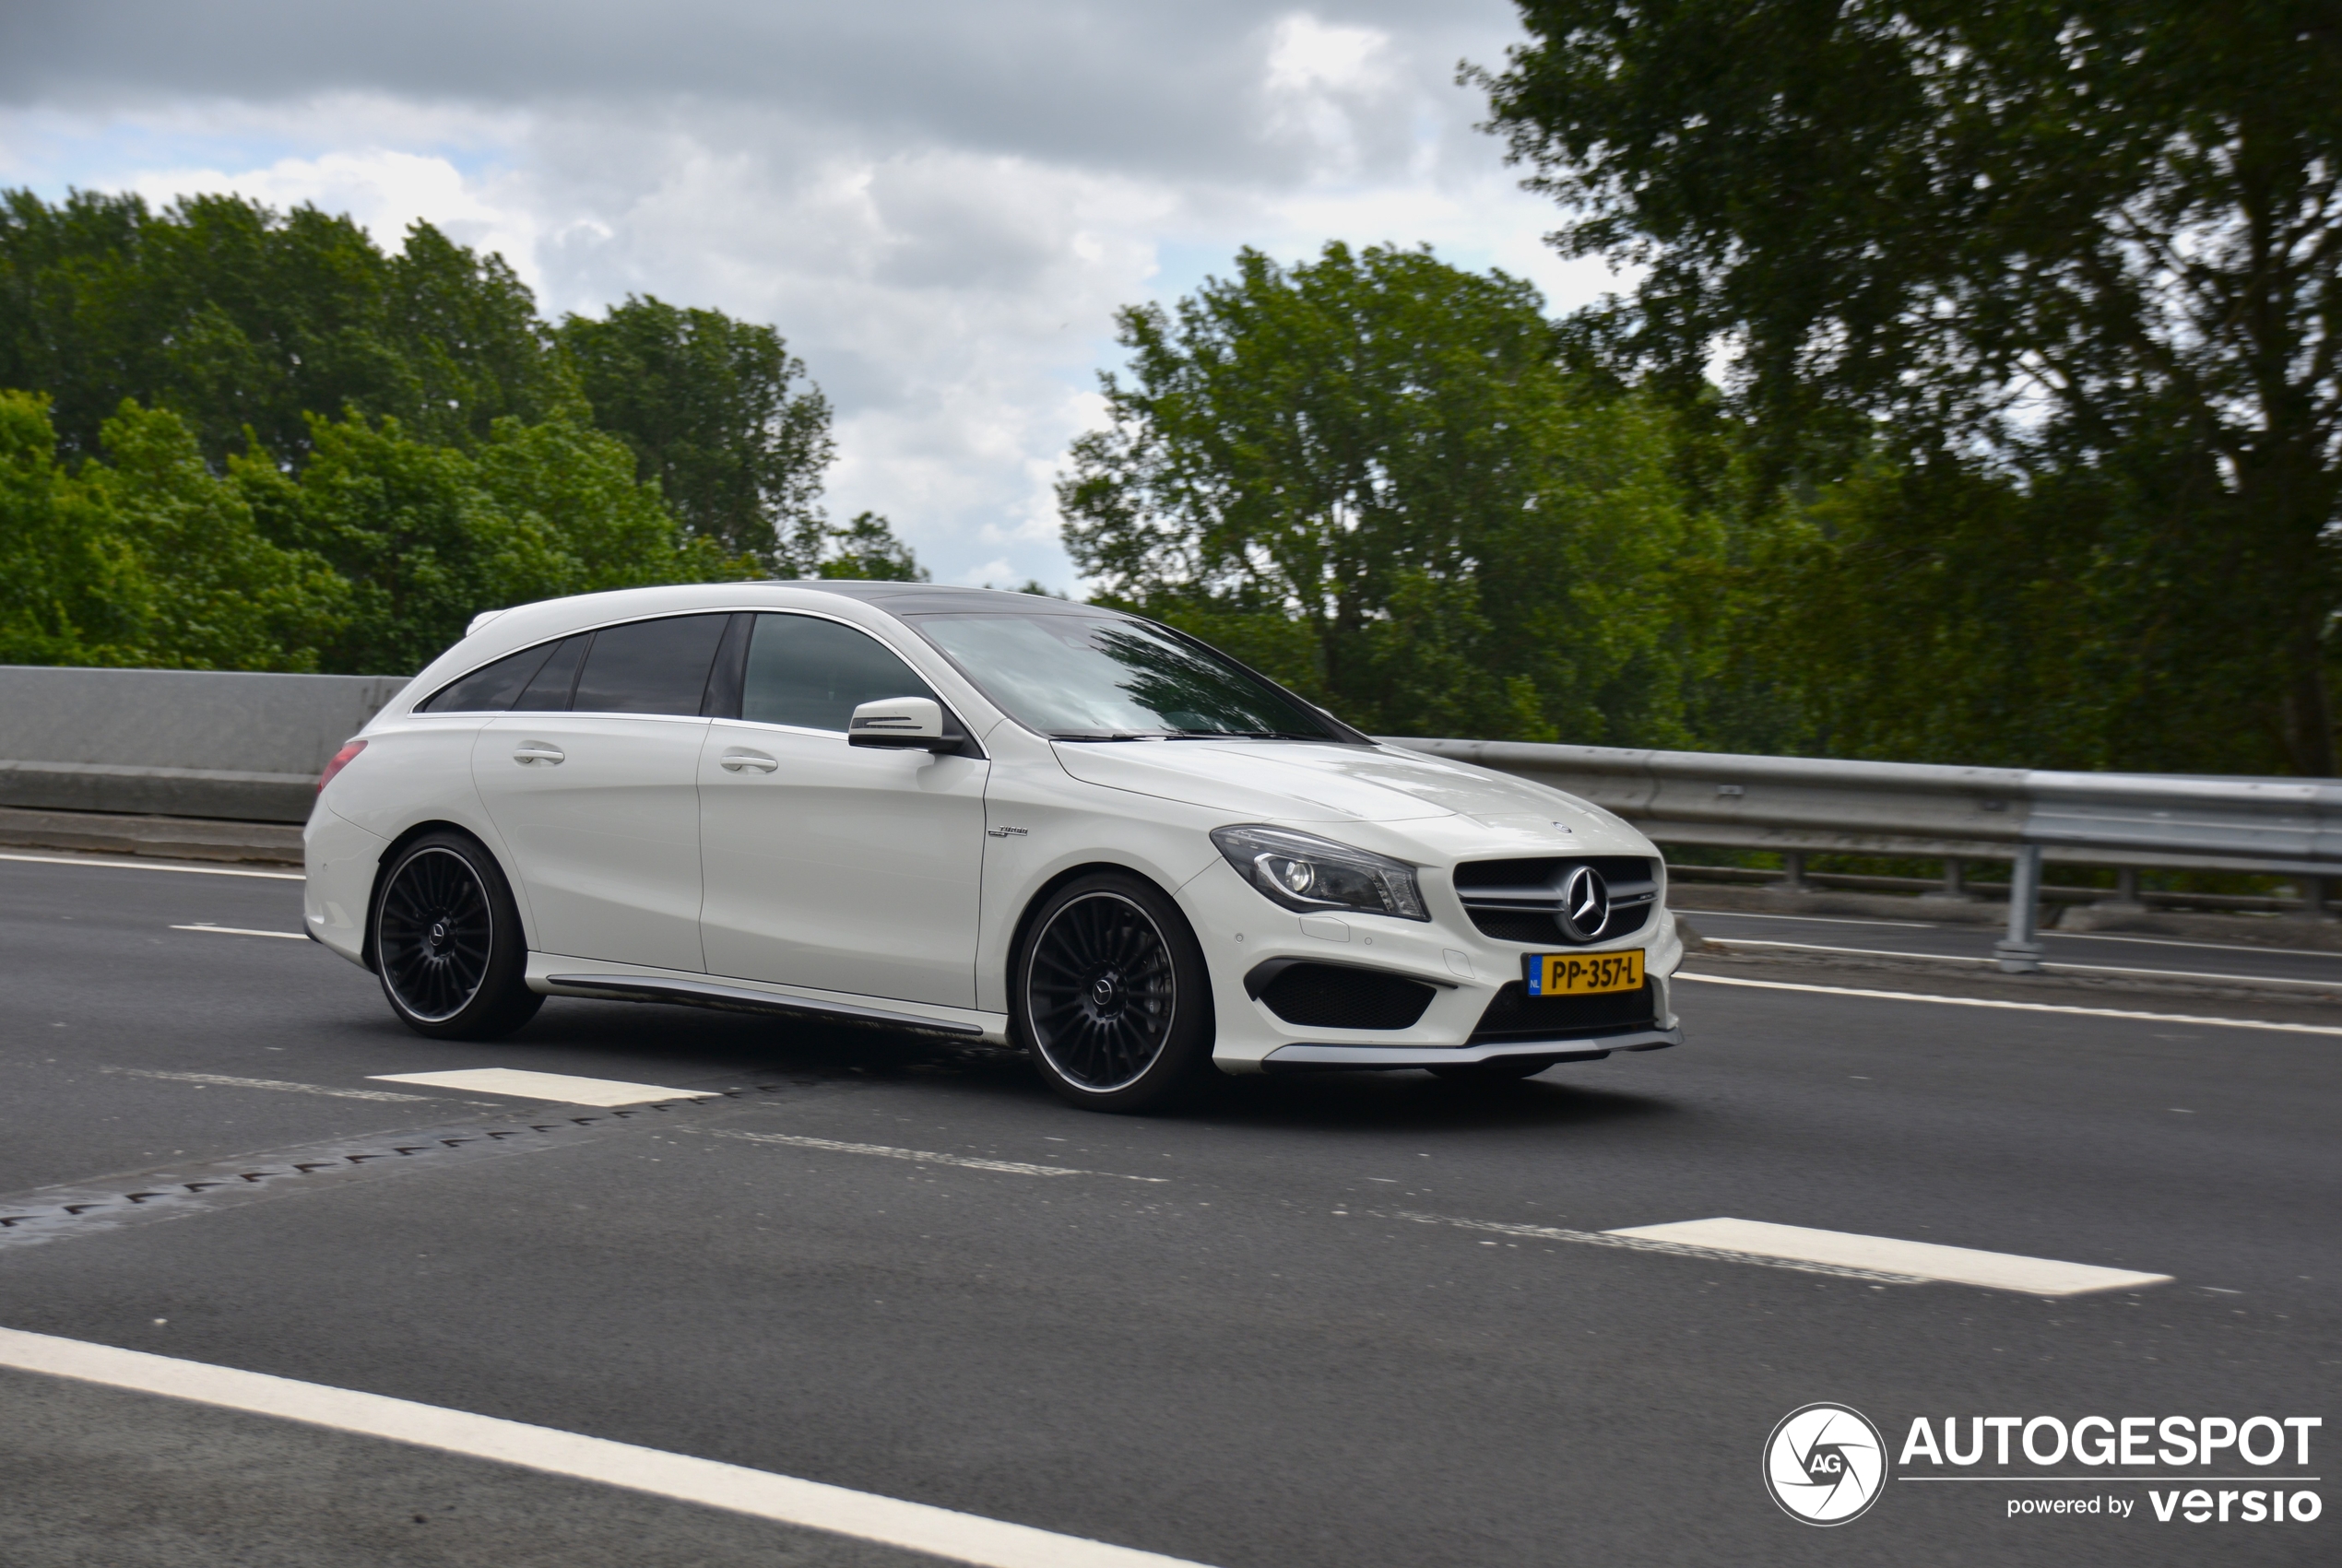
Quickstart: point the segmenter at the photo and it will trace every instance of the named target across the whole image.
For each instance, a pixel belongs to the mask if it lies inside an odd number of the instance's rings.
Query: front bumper
[[[1432,920],[1423,923],[1366,916],[1336,921],[1301,917],[1274,906],[1223,861],[1214,861],[1176,894],[1201,946],[1212,975],[1215,1018],[1214,1063],[1224,1071],[1238,1074],[1303,1068],[1425,1067],[1525,1056],[1591,1060],[1618,1050],[1655,1049],[1682,1041],[1672,1006],[1672,976],[1683,954],[1672,917],[1662,909],[1644,931],[1607,947],[1643,947],[1655,997],[1655,1015],[1647,1022],[1567,1027],[1568,1032],[1538,1039],[1471,1040],[1499,989],[1521,976],[1522,945],[1495,942],[1472,926],[1450,897],[1434,897]],[[1287,1022],[1248,988],[1245,977],[1273,958],[1381,970],[1433,987],[1434,996],[1415,1025],[1403,1030],[1343,1030]]]

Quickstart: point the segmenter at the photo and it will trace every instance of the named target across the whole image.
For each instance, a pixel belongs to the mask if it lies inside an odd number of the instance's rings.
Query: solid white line
[[[2045,1296],[2066,1296],[2113,1290],[2133,1290],[2170,1282],[2171,1277],[1987,1251],[1750,1220],[1721,1218],[1608,1231],[1603,1234],[1651,1241],[1674,1242],[1723,1251],[1895,1273],[1928,1279]]]
[[[394,1075],[368,1075],[372,1080],[412,1083],[558,1102],[609,1107],[665,1101],[709,1098],[710,1092],[630,1082],[509,1068],[490,1068]]]
[[[306,933],[247,928],[224,927],[207,924],[174,925],[168,927],[174,930],[307,940]]]
[[[0,1365],[278,1418],[563,1476],[842,1535],[988,1568],[1197,1568],[1183,1560],[833,1485],[575,1433],[381,1396],[18,1330],[0,1329]]]
[[[146,860],[103,860],[75,856],[51,856],[0,852],[0,861],[161,871],[278,879],[306,880],[303,873],[272,872],[231,867],[174,864]]]
[[[760,1133],[731,1129],[678,1128],[707,1136],[901,1160],[922,1163],[937,1163],[993,1172],[1039,1176],[1103,1176],[1156,1184],[1167,1183],[1167,1179],[1011,1161],[776,1133]]]
[[[333,1097],[379,1102],[433,1102],[433,1097],[394,1092],[329,1087],[281,1080],[272,1080],[199,1073],[101,1067],[101,1072],[154,1079],[190,1082],[203,1085],[299,1092]]]
[[[2218,981],[2238,981],[2259,984],[2288,985],[2331,990],[2342,983],[2342,978],[2322,981],[2280,977],[2239,975],[2218,973],[2175,971],[2155,968],[2085,964],[2043,961],[2043,971],[2054,973],[2102,973]],[[1922,961],[1976,967],[1995,965],[1996,959],[1971,955],[1946,955],[1776,941],[1754,938],[1712,937],[1708,939],[1721,946],[1774,949]]]
[[[1758,980],[1698,973],[1678,970],[1672,979],[1753,988],[1988,1008],[2321,1035],[2342,1035],[2342,1027],[2094,1008],[2065,1005],[1940,996],[1893,991]]]

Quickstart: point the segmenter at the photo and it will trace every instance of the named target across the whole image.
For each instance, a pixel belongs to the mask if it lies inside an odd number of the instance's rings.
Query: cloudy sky
[[[364,8],[275,0],[83,0],[68,6],[8,5],[0,19],[0,182],[59,197],[69,188],[136,189],[159,200],[202,188],[349,211],[390,246],[417,217],[509,257],[551,312],[593,311],[634,291],[776,324],[837,407],[840,454],[826,498],[834,514],[882,511],[943,581],[1073,586],[1049,487],[1071,437],[1101,422],[1095,374],[1119,362],[1110,316],[1118,304],[1178,297],[1248,244],[1298,260],[1330,239],[1430,244],[1449,261],[1528,276],[1562,309],[1615,286],[1599,264],[1562,262],[1541,244],[1555,212],[1518,189],[1494,139],[1472,129],[1484,105],[1452,79],[1460,58],[1495,65],[1520,30],[1507,0],[1343,0],[1291,11],[1226,2],[835,0],[428,1]]]

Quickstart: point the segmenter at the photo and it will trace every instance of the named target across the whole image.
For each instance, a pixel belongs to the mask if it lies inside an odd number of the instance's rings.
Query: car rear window
[[[747,658],[740,716],[747,721],[845,732],[854,708],[866,701],[905,696],[935,697],[933,690],[893,653],[863,632],[833,621],[807,616],[766,613],[756,616]]]
[[[712,664],[728,616],[711,614],[667,618],[607,627],[595,632],[570,707],[580,712],[699,715]]]

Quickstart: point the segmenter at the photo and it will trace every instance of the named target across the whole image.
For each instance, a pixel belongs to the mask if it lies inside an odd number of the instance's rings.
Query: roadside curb
[[[135,856],[298,866],[303,862],[302,830],[298,824],[0,808],[0,844]]]
[[[2044,992],[2104,999],[2111,996],[2248,1002],[2265,1010],[2273,1003],[2324,1012],[2342,1005],[2342,982],[2331,988],[2271,983],[2246,976],[2218,983],[2052,972],[2037,974],[2006,974],[1993,961],[1947,958],[1942,961],[1876,958],[1845,953],[1808,954],[1768,949],[1759,955],[1723,940],[1702,939],[1686,942],[1686,954],[1704,965],[1729,966],[1734,973],[1813,979],[1818,974],[1867,975],[1889,974],[1925,981],[1946,993],[2042,998]]]

